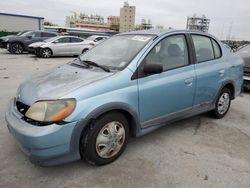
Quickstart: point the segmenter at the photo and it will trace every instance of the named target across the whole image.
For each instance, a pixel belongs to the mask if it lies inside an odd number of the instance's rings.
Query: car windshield
[[[111,38],[107,40],[93,48],[89,51],[81,55],[80,58],[81,61],[91,61],[96,63],[102,66],[105,66],[111,68],[120,70],[127,66],[130,62],[135,56],[153,37],[153,35],[133,35],[129,34],[127,35],[118,35]]]
[[[245,46],[239,49],[238,52],[238,53],[243,54],[249,54],[250,56],[250,45],[246,45],[248,46]]]

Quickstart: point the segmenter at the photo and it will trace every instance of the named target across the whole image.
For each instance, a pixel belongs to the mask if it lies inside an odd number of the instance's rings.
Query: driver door
[[[153,64],[155,63],[163,65],[163,72],[158,74],[144,75],[146,74],[139,74],[138,82],[140,121],[142,126],[145,127],[160,124],[181,115],[191,109],[193,105],[195,90],[196,79],[194,65],[190,63],[187,41],[184,34],[180,34],[167,37],[162,40],[154,47],[151,50],[144,59],[139,68],[139,72],[143,72],[143,66],[146,64]]]

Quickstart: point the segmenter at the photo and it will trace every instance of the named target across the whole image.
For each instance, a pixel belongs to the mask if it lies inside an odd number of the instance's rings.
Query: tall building
[[[201,16],[202,17],[197,17],[195,13],[192,17],[188,17],[187,19],[187,23],[186,28],[188,30],[193,30],[205,32],[208,32],[209,29],[210,19],[207,19],[205,15]]]
[[[124,2],[124,6],[121,8],[120,9],[120,22],[119,31],[122,32],[127,32],[135,30],[135,11],[136,7],[134,6],[129,6],[129,3],[128,2]]]

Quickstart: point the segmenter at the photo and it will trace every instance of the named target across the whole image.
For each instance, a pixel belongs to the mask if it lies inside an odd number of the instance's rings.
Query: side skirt
[[[200,114],[213,110],[215,108],[214,104],[209,103],[211,104],[209,105],[198,105],[192,108],[188,108],[184,110],[163,116],[156,119],[151,120],[143,123],[141,125],[142,128],[137,132],[136,137],[139,137],[146,134],[151,132],[159,128],[167,125],[174,122],[187,118]]]

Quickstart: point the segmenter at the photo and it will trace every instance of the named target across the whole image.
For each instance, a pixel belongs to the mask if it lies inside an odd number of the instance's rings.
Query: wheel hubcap
[[[218,104],[218,108],[217,106],[219,114],[224,114],[228,109],[230,101],[230,97],[228,93],[223,93],[219,99]]]
[[[114,121],[105,125],[98,134],[96,141],[96,151],[98,155],[102,158],[110,158],[117,154],[120,150],[123,145],[125,138],[125,131],[124,127],[120,122]]]
[[[48,50],[44,50],[43,53],[43,57],[47,57],[46,58],[51,56],[51,51],[47,49]]]

